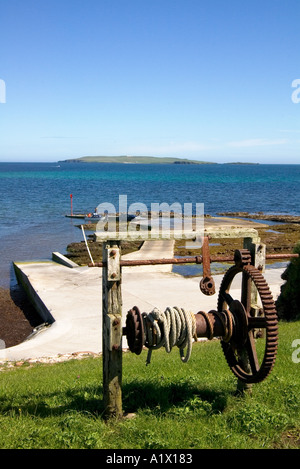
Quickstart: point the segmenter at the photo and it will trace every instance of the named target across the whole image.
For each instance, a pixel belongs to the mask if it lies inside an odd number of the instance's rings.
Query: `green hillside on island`
[[[114,163],[137,164],[217,164],[215,163],[195,160],[191,160],[182,158],[160,157],[146,156],[129,156],[125,155],[123,156],[86,156],[78,158],[59,161],[59,163]]]

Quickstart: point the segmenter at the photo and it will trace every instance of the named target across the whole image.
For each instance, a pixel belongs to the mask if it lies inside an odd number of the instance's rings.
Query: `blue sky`
[[[5,83],[5,102],[0,102],[0,161],[54,161],[88,155],[140,155],[182,157],[215,162],[244,161],[267,163],[300,163],[300,101],[299,31],[300,1],[294,0],[111,0],[0,0],[0,85],[3,97]]]

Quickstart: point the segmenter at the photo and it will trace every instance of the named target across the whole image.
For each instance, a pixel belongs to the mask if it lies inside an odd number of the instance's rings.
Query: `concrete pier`
[[[0,361],[9,360],[13,361],[55,356],[80,352],[102,353],[102,268],[80,267],[56,251],[50,261],[13,262],[17,277],[46,325],[31,335],[31,338],[16,346],[0,350]],[[199,289],[200,278],[185,278],[172,272],[172,265],[146,265],[146,266],[122,267],[122,318],[124,326],[128,310],[137,305],[141,311],[150,312],[155,306],[164,310],[168,306],[178,306],[196,313],[200,310],[209,311],[217,308],[218,291],[223,275],[214,275],[216,294],[212,296],[205,296]],[[257,236],[257,224],[250,221],[221,217],[205,219],[205,236],[212,232],[214,237],[249,237],[254,240]],[[122,256],[122,259],[160,259],[173,257],[174,239],[144,241],[141,250]],[[283,280],[281,278],[284,269],[267,269],[264,275],[270,287],[275,301],[278,297]],[[241,299],[239,278],[235,278],[232,287],[232,295],[237,299]],[[127,340],[123,336],[123,348],[127,347]]]
[[[50,324],[30,339],[17,346],[0,350],[0,361],[9,360],[21,360],[33,358],[50,357],[68,353],[85,352],[100,353],[102,349],[102,333],[101,329],[102,315],[102,268],[77,267],[57,262],[59,256],[55,255],[55,261],[33,262],[18,262],[14,263],[17,276],[40,314],[43,321]],[[190,310],[195,313],[201,310],[208,311],[217,307],[217,294],[208,297],[202,294],[199,288],[200,278],[186,278],[171,272],[171,266],[154,266],[122,267],[122,295],[123,303],[122,312],[124,325],[128,309],[136,305],[143,311],[150,312],[155,306],[164,309],[168,306],[179,306]],[[152,242],[153,252],[145,242],[145,251],[129,254],[123,258],[137,258],[139,254],[143,260],[146,255],[156,258],[160,255],[169,258],[173,256],[173,240],[164,243],[164,248],[159,255],[159,247]],[[264,275],[276,300],[280,292],[280,285],[284,282],[281,278],[284,269],[267,269]],[[240,286],[237,279],[231,293],[240,300]],[[217,293],[223,275],[214,275]],[[126,338],[123,337],[123,348],[127,347]]]

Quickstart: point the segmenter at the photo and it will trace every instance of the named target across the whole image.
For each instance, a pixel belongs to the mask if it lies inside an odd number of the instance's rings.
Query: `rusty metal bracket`
[[[213,278],[211,274],[210,265],[209,241],[209,240],[208,236],[203,238],[202,251],[203,274],[203,277],[200,282],[199,286],[202,293],[208,296],[215,294],[215,283]]]
[[[118,248],[109,248],[107,249],[108,253],[108,260],[107,264],[108,276],[108,280],[112,281],[116,281],[120,280],[120,252]]]
[[[105,318],[105,326],[107,330],[107,334],[108,338],[107,347],[110,352],[114,350],[119,350],[121,347],[121,343],[123,330],[121,326],[121,317],[119,317],[115,315],[108,314]]]

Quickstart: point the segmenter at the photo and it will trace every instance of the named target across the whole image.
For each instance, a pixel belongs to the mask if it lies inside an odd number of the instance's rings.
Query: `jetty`
[[[55,357],[67,354],[89,353],[98,354],[102,352],[102,269],[85,266],[79,266],[58,252],[53,252],[50,260],[32,260],[13,263],[18,281],[24,288],[41,318],[41,326],[35,329],[27,340],[16,346],[0,350],[0,361],[11,361]],[[217,294],[210,296],[203,295],[199,288],[199,277],[187,278],[172,272],[172,266],[167,264],[122,267],[122,321],[124,327],[127,311],[137,304],[143,311],[150,311],[155,307],[164,309],[166,306],[175,304],[196,313],[200,308],[207,311],[216,308]],[[174,239],[144,241],[142,248],[138,251],[122,256],[122,260],[157,259],[173,258]],[[236,230],[236,236],[255,236],[255,225],[248,221],[237,222],[233,223],[233,219],[210,219],[205,220],[205,229],[223,236],[230,235]],[[274,299],[278,297],[283,280],[280,278],[285,268],[280,269],[266,269],[264,275],[271,289]],[[223,274],[213,276],[217,293],[223,276]],[[236,284],[233,288],[233,294],[240,295],[240,285]],[[126,350],[127,346],[125,335],[121,346]]]

